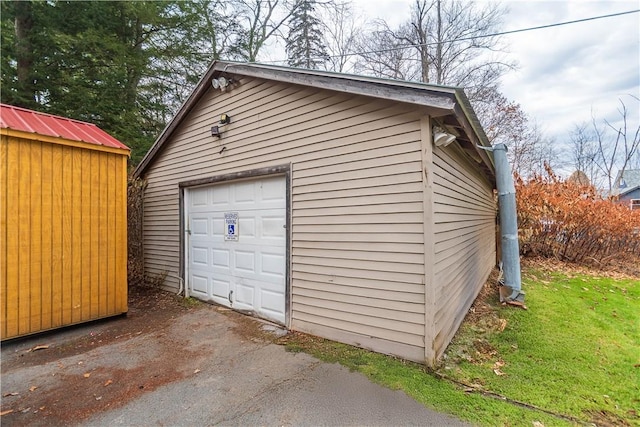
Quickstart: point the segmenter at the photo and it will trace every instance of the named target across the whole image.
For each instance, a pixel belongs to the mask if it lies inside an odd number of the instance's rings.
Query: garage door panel
[[[261,268],[260,273],[263,274],[276,276],[279,278],[284,278],[285,274],[285,258],[284,254],[269,253],[261,252]]]
[[[279,240],[283,239],[286,237],[283,232],[286,223],[286,219],[282,217],[276,216],[263,216],[261,219],[261,237],[266,238],[278,239]]]
[[[208,236],[209,229],[208,226],[208,218],[192,217],[190,227],[191,225],[191,230],[192,236]]]
[[[212,230],[211,235],[222,240],[224,239],[224,235],[225,225],[224,219],[222,215],[219,215],[219,218],[212,218]]]
[[[233,301],[233,305],[235,308],[252,310],[254,307],[254,299],[255,283],[249,283],[237,283],[236,290],[234,294]]]
[[[269,180],[261,183],[261,197],[262,201],[279,201],[284,202],[286,195],[286,190],[285,186],[286,184],[284,180]]]
[[[197,265],[202,266],[205,268],[209,265],[208,255],[209,251],[207,247],[199,247],[193,246],[192,253],[192,262]]]
[[[213,259],[212,264],[213,267],[219,267],[227,269],[231,268],[230,267],[230,251],[223,249],[213,249],[212,251],[213,255]]]
[[[247,241],[248,239],[252,239],[256,237],[256,222],[255,218],[246,218],[239,214],[238,227],[239,228],[238,232],[241,237],[242,241]]]
[[[220,186],[208,187],[204,189],[209,191],[211,196],[211,206],[225,206],[229,204],[230,200],[230,186],[218,185]]]
[[[252,181],[247,182],[242,182],[238,183],[233,187],[234,191],[234,201],[239,205],[246,204],[255,205],[256,197],[256,183]]]
[[[196,189],[192,191],[190,199],[191,201],[191,206],[193,207],[208,206],[208,192],[206,188],[199,188],[201,189]]]
[[[255,274],[255,253],[251,251],[244,251],[234,250],[234,265],[236,270],[239,270],[245,273]]]
[[[208,290],[209,286],[208,285],[209,281],[207,276],[203,276],[195,274],[191,275],[192,292],[193,292],[202,296],[208,296]]]
[[[281,314],[284,310],[283,299],[283,295],[278,292],[271,292],[266,290],[262,290],[260,295],[261,301],[261,306],[264,310],[268,310],[272,314],[276,315]]]
[[[285,324],[286,230],[286,181],[284,177],[271,177],[260,179],[218,184],[190,190],[187,216],[192,232],[189,239],[188,263],[190,286],[195,296],[217,302],[235,309],[254,311],[257,315]],[[238,240],[225,240],[225,213],[238,212]]]
[[[230,280],[218,279],[212,279],[212,287],[211,296],[215,298],[216,297],[222,300],[220,301],[216,301],[224,305],[228,305],[228,299],[231,286],[230,285]]]

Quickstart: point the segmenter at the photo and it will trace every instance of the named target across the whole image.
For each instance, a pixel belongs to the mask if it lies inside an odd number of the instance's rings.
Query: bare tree
[[[619,98],[620,106],[617,111],[620,115],[619,124],[612,124],[609,120],[604,119],[599,122],[592,113],[592,124],[597,146],[594,160],[595,166],[605,175],[607,187],[610,193],[618,183],[614,182],[614,174],[617,169],[619,177],[628,167],[636,155],[640,147],[640,124],[636,124],[634,128],[630,128],[627,107],[623,100]],[[640,102],[636,96],[630,96],[636,101]]]
[[[243,28],[241,36],[241,50],[240,55],[242,59],[251,62],[255,62],[260,51],[267,41],[273,37],[281,36],[280,31],[293,13],[296,7],[296,3],[288,4],[284,1],[278,0],[241,0],[236,3],[236,12]]]
[[[603,177],[599,170],[596,166],[594,161],[597,154],[596,138],[588,123],[584,122],[575,126],[570,136],[571,158],[572,165],[576,171],[584,173],[591,183],[597,187],[601,186]]]
[[[324,35],[327,51],[330,57],[329,61],[324,65],[327,70],[338,72],[347,72],[354,71],[354,65],[353,54],[357,49],[356,44],[363,25],[362,19],[354,13],[351,3],[343,2],[334,3],[332,2],[326,4],[323,9],[324,25]]]
[[[416,71],[411,62],[412,52],[403,45],[389,28],[386,22],[381,20],[377,20],[370,24],[374,28],[370,31],[365,33],[361,33],[356,43],[358,53],[358,57],[356,58],[354,68],[357,73],[368,74],[377,77],[406,80],[419,80],[419,76],[416,75]]]
[[[489,140],[492,144],[503,143],[508,147],[507,155],[513,171],[526,178],[544,172],[546,163],[554,168],[559,167],[558,157],[554,154],[557,149],[553,141],[545,137],[543,133],[536,123],[532,121],[519,104],[508,99],[494,87],[484,88],[474,107]]]
[[[415,0],[409,21],[396,29],[391,28],[383,20],[368,38],[378,42],[377,47],[369,45],[367,52],[383,52],[389,55],[388,50],[393,48],[407,52],[395,55],[402,58],[403,63],[396,67],[397,74],[408,75],[427,83],[444,84],[464,87],[471,100],[475,100],[485,88],[496,86],[501,75],[514,65],[502,60],[500,53],[504,50],[499,36],[495,35],[499,30],[505,9],[493,3],[470,2],[462,0]],[[372,55],[365,52],[361,57],[360,62],[366,64],[372,59]],[[369,71],[377,72],[369,67]]]

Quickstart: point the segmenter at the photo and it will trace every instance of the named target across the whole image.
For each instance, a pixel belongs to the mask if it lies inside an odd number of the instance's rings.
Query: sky
[[[623,99],[629,110],[628,121],[637,127],[640,120],[639,102],[629,96],[640,97],[640,12],[626,15],[502,36],[508,50],[507,57],[517,62],[517,69],[508,72],[502,79],[502,91],[510,99],[518,103],[531,119],[536,121],[546,136],[553,139],[561,145],[567,142],[576,124],[591,121],[592,113],[599,119],[605,118],[612,122],[619,122],[619,98]],[[500,3],[508,9],[503,25],[504,31],[521,29],[640,9],[640,2],[621,0],[596,1],[592,0],[504,0]],[[383,18],[393,26],[399,24],[408,18],[413,0],[354,0],[354,7],[370,18]]]

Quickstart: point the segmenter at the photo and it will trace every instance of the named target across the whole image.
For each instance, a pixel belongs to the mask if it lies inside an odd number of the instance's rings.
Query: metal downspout
[[[498,195],[501,236],[502,253],[501,268],[503,272],[503,278],[500,282],[500,301],[505,303],[523,306],[525,293],[521,291],[521,275],[519,251],[517,217],[515,187],[511,170],[507,157],[507,148],[505,144],[501,143],[490,147],[479,147],[493,152],[496,172],[496,183]]]

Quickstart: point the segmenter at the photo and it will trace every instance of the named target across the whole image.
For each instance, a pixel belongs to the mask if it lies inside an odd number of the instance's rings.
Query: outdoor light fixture
[[[230,78],[226,78],[223,76],[217,78],[213,78],[211,82],[213,88],[215,89],[219,89],[223,92],[225,92],[227,87],[234,81]]]
[[[224,113],[220,115],[220,119],[218,125],[212,126],[211,129],[211,134],[212,136],[216,136],[220,139],[222,135],[222,131],[221,127],[230,123],[231,119],[229,115],[226,113]]]
[[[445,132],[439,128],[434,128],[434,132],[433,136],[434,144],[438,147],[446,147],[452,143],[456,140],[456,136],[452,134]]]

